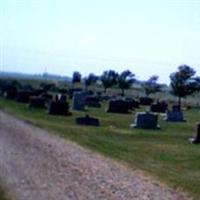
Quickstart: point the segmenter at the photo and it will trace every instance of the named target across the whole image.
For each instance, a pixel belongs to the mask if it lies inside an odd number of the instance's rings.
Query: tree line
[[[135,74],[130,71],[131,70],[126,70],[120,73],[119,73],[114,70],[107,70],[102,73],[102,75],[98,76],[92,73],[91,73],[86,77],[82,78],[82,76],[80,72],[76,71],[73,73],[72,79],[72,83],[73,85],[77,83],[83,83],[86,88],[91,85],[97,83],[98,80],[102,85],[104,89],[104,92],[106,92],[108,88],[113,88],[111,87],[117,86],[121,91],[122,96],[124,96],[125,92],[126,89],[130,89],[135,82],[137,81],[135,77]],[[178,103],[181,107],[181,99],[189,95],[191,95],[195,93],[200,91],[200,77],[196,76],[196,72],[194,69],[187,65],[182,65],[178,67],[177,71],[174,72],[170,74],[170,90],[172,94],[178,97]],[[144,90],[146,95],[149,96],[150,94],[162,91],[162,85],[158,83],[159,76],[153,75],[147,80],[142,82],[141,84]]]

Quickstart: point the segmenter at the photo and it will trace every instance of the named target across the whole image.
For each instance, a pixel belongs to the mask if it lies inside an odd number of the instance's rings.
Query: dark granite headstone
[[[51,115],[56,115],[69,116],[73,114],[70,112],[69,111],[69,104],[67,102],[57,101],[51,101],[49,105],[49,108],[48,113]]]
[[[190,141],[190,142],[194,144],[199,144],[200,142],[200,123],[197,123],[196,128],[196,135],[188,140]]]
[[[32,91],[34,96],[38,96],[42,95],[45,91],[42,89],[33,89]]]
[[[69,99],[72,99],[73,97],[75,92],[80,92],[83,90],[80,88],[70,88],[68,91]]]
[[[57,101],[59,100],[59,97],[57,93],[54,97],[54,101],[58,102]]]
[[[99,98],[95,96],[88,96],[87,95],[85,104],[90,107],[95,107],[100,108],[101,106],[100,101],[99,103]]]
[[[33,92],[29,91],[25,91],[21,90],[23,91],[19,91],[16,99],[17,102],[25,103],[29,103],[30,97],[33,96]]]
[[[73,102],[72,104],[73,110],[82,111],[86,110],[85,109],[85,106],[87,94],[87,92],[75,92],[73,98]]]
[[[135,120],[135,124],[131,124],[131,126],[136,128],[151,129],[155,129],[159,128],[158,121],[158,115],[152,113],[146,112],[138,112],[136,115]]]
[[[152,104],[150,108],[151,112],[161,113],[165,113],[166,112],[168,107],[167,103],[163,102],[159,103],[159,102],[155,104]]]
[[[132,100],[133,108],[139,108],[140,106],[140,105],[139,101],[135,100]]]
[[[109,103],[108,107],[107,112],[120,113],[125,113],[123,114],[128,113],[129,113],[129,110],[127,102],[123,100],[110,100]]]
[[[148,106],[149,106],[153,103],[153,99],[149,97],[141,97],[139,100],[141,105]]]
[[[40,95],[40,98],[44,98],[47,103],[51,101],[52,99],[53,101],[53,95],[47,93],[43,93],[45,94]]]
[[[45,108],[45,99],[40,97],[30,97],[29,106],[29,108]]]
[[[173,105],[172,107],[172,111],[181,111],[181,107],[178,105]]]
[[[86,117],[80,117],[76,118],[76,124],[81,125],[88,125],[95,126],[99,126],[100,124],[99,120],[97,118],[93,118],[88,115],[84,116]]]
[[[139,102],[131,98],[126,98],[125,101],[127,104],[129,110],[134,110],[134,108],[139,108]]]
[[[14,86],[8,86],[5,92],[5,97],[8,99],[16,99],[16,98],[18,94],[18,89]]]
[[[65,102],[67,101],[67,96],[63,94],[62,93],[59,99],[60,101]]]
[[[179,107],[175,106],[173,106],[172,111],[169,111],[167,112],[166,121],[175,122],[182,122],[186,121],[184,119],[183,113]]]

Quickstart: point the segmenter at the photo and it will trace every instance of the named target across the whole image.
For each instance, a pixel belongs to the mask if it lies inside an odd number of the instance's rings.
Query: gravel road
[[[162,184],[138,170],[132,170],[127,167],[117,163],[89,150],[83,148],[72,142],[68,141],[16,118],[10,115],[0,111],[0,178],[10,194],[13,200],[102,200],[138,200],[179,200],[190,199],[180,192],[173,190]]]

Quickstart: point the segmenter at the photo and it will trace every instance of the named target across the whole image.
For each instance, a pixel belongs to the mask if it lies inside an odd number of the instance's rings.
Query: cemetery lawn
[[[10,113],[35,125],[52,131],[83,146],[91,149],[111,158],[126,164],[132,168],[139,168],[151,174],[172,187],[177,188],[182,188],[196,199],[200,199],[200,192],[199,188],[200,182],[200,145],[193,145],[188,142],[188,138],[194,134],[194,126],[200,117],[200,113],[198,109],[192,109],[184,112],[187,122],[179,123],[175,123],[165,122],[160,115],[159,119],[161,130],[151,130],[133,129],[129,126],[133,120],[136,111],[131,114],[119,114],[105,113],[106,103],[100,108],[89,108],[89,114],[100,119],[101,127],[93,127],[79,126],[75,124],[75,117],[84,116],[84,113],[80,112],[73,112],[73,116],[69,117],[49,116],[46,110],[36,109],[28,109],[27,105],[0,98],[0,109]],[[147,108],[144,107],[139,110],[144,110]]]
[[[5,194],[3,189],[0,187],[0,200],[8,200],[8,199]]]

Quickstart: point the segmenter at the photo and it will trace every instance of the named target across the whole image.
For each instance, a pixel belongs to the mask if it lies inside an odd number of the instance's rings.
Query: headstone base
[[[84,116],[86,117],[80,117],[76,118],[76,124],[81,125],[86,125],[95,126],[99,126],[100,124],[99,120],[97,118],[93,118],[88,115]]]

